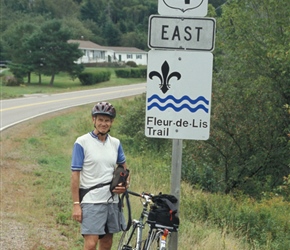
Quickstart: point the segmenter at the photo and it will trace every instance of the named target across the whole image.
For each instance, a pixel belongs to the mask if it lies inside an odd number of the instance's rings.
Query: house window
[[[133,59],[133,55],[131,54],[127,54],[127,59]]]
[[[136,59],[142,59],[142,55],[141,54],[137,54],[136,57]]]

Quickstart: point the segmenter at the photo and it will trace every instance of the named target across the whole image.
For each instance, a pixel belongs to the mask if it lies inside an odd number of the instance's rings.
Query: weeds
[[[241,250],[254,249],[289,250],[290,240],[290,219],[289,202],[283,201],[280,197],[276,197],[258,202],[245,196],[233,197],[229,195],[211,194],[196,190],[183,182],[181,191],[180,213],[181,223],[179,235],[181,250],[196,249],[202,250],[233,249]],[[25,161],[37,162],[39,166],[33,173],[32,186],[38,191],[34,194],[33,201],[34,211],[28,211],[38,218],[42,218],[42,223],[50,223],[51,227],[57,228],[58,232],[73,242],[70,249],[82,249],[83,242],[79,232],[79,224],[71,220],[70,173],[70,160],[72,147],[76,137],[91,130],[92,126],[89,112],[91,105],[75,108],[63,115],[45,121],[39,125],[38,129],[28,141],[23,140],[22,155]],[[141,154],[130,148],[130,142],[123,147],[127,153],[127,161],[132,173],[131,188],[137,192],[148,191],[157,193],[161,191],[165,193],[170,192],[170,154],[166,157],[161,157],[158,151],[150,151],[146,146]],[[127,111],[126,105],[135,105],[130,102],[117,101],[113,104],[120,109],[120,116],[113,125],[112,133],[119,137],[124,137],[119,132],[119,125],[123,123],[122,113]],[[141,207],[138,200],[131,198],[133,214],[139,213]],[[172,150],[168,147],[167,151]],[[118,234],[115,241],[117,242]]]

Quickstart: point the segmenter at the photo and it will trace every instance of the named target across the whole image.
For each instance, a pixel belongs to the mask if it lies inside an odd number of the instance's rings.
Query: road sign
[[[148,65],[147,88],[146,106],[145,135],[149,137],[179,139],[186,139],[205,140],[209,138],[210,120],[211,92],[213,57],[212,53],[205,52],[169,51],[151,50],[148,54]]]
[[[161,49],[172,49],[208,51],[214,51],[215,35],[215,31],[216,23],[214,18],[192,18],[178,17],[166,16],[152,15],[149,19],[148,45],[150,48]]]
[[[181,16],[190,16],[203,17],[207,15],[208,5],[208,0],[158,0],[158,13],[162,15]]]

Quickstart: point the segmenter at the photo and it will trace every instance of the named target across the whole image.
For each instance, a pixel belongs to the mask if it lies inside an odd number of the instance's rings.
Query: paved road
[[[1,125],[0,131],[22,122],[36,117],[42,115],[53,112],[72,107],[96,102],[100,101],[116,99],[140,94],[146,92],[146,86],[145,82],[140,84],[137,84],[122,86],[89,90],[80,91],[49,95],[39,94],[28,95],[22,98],[3,100],[1,100],[1,107],[0,111]]]

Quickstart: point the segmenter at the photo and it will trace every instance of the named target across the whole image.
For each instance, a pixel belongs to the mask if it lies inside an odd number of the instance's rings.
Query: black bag
[[[118,184],[122,183],[122,186],[126,186],[126,182],[129,175],[129,169],[126,169],[126,171],[122,165],[118,165],[113,174],[113,178],[110,187],[110,191],[114,190],[114,189]]]
[[[147,222],[154,228],[166,228],[170,231],[175,233],[178,229],[179,223],[179,219],[177,215],[176,216],[177,210],[177,199],[175,196],[166,194],[160,194],[158,195],[153,197],[152,200],[154,203],[151,207],[149,213]]]

